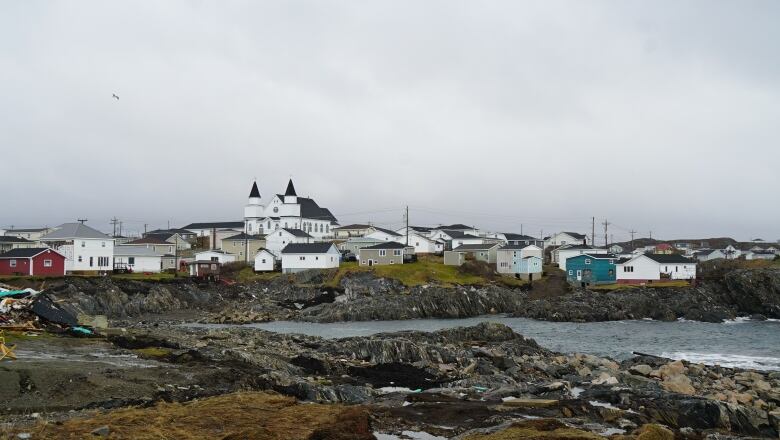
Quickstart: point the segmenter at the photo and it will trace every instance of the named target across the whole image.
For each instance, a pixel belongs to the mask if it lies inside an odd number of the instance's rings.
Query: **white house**
[[[477,228],[473,226],[469,226],[464,224],[453,224],[449,225],[441,225],[431,230],[431,234],[438,230],[457,231],[466,234],[477,236],[483,235],[481,231]]]
[[[277,256],[281,256],[281,251],[289,244],[294,243],[298,244],[305,243],[312,243],[315,239],[309,234],[299,229],[293,229],[284,228],[273,231],[266,236],[266,248],[273,254]]]
[[[395,231],[383,228],[374,227],[374,231],[367,234],[365,237],[382,241],[386,241],[403,242],[400,240],[405,240],[405,236],[403,236]]]
[[[409,232],[408,241],[409,246],[414,248],[416,254],[423,254],[430,253],[430,254],[443,252],[445,243],[442,241],[433,239],[415,232]],[[407,236],[401,236],[399,242],[405,244]]]
[[[631,283],[635,284],[666,280],[692,280],[696,278],[696,261],[679,255],[665,254],[643,254],[626,261],[622,260],[616,263],[616,279],[617,283]]]
[[[727,257],[721,250],[715,249],[706,249],[698,251],[694,254],[698,261],[708,261],[716,259],[723,259]]]
[[[275,231],[281,229],[300,229],[316,239],[321,239],[327,237],[334,237],[333,228],[339,225],[337,220],[328,209],[320,207],[312,198],[298,197],[291,179],[284,194],[276,194],[271,197],[267,206],[263,205],[261,201],[261,196],[255,181],[251,189],[248,203],[244,209],[244,219],[247,233],[251,235],[265,234],[270,236]]]
[[[351,225],[341,226],[332,229],[333,234],[334,238],[339,239],[345,239],[363,237],[377,230],[372,226],[368,224],[349,224]]]
[[[568,245],[583,245],[587,244],[587,236],[583,234],[572,232],[559,232],[557,233],[545,238],[544,247]]]
[[[596,248],[586,245],[563,245],[552,251],[552,262],[557,264],[561,270],[566,271],[566,259],[572,257],[585,254],[592,254],[596,255],[601,254],[608,254],[608,249]]]
[[[158,273],[164,270],[176,268],[175,256],[169,254],[165,254],[143,246],[129,246],[122,245],[114,247],[114,267],[118,269],[128,269],[135,273],[144,272]]]
[[[496,238],[503,241],[506,245],[515,245],[519,246],[524,245],[533,245],[537,246],[541,248],[544,246],[544,240],[540,239],[530,236],[522,234],[510,233],[505,232],[503,233],[496,233],[488,234],[487,237]]]
[[[82,223],[66,223],[59,226],[53,231],[40,237],[40,241],[62,254],[66,257],[65,266],[66,272],[81,271],[113,271],[114,239]]]
[[[776,256],[773,252],[766,250],[760,251],[748,251],[743,253],[743,254],[747,260],[774,260]]]
[[[27,228],[23,229],[15,228],[17,229],[0,230],[0,235],[7,236],[11,236],[15,237],[24,238],[31,241],[39,241],[41,237],[53,231],[52,228],[45,227],[43,228]]]
[[[203,237],[210,237],[214,232],[227,231],[229,235],[235,235],[235,233],[242,232],[244,227],[244,223],[239,221],[225,221],[221,222],[210,222],[192,223],[180,229],[182,229],[190,232],[196,236]]]
[[[283,273],[293,273],[311,269],[326,269],[339,267],[341,257],[340,253],[334,244],[327,242],[322,242],[318,243],[292,243],[287,245],[281,250],[282,270]]]
[[[195,261],[211,261],[218,262],[222,265],[236,261],[236,256],[221,250],[207,250],[195,254]]]
[[[275,267],[275,262],[278,258],[272,253],[266,249],[260,249],[257,253],[254,258],[254,268],[255,272],[268,271],[273,271]]]

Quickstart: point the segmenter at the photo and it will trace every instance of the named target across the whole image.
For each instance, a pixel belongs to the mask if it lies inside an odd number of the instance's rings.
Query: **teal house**
[[[591,285],[602,284],[611,284],[616,282],[616,268],[615,264],[618,258],[612,254],[605,254],[601,255],[597,254],[585,254],[571,257],[566,260],[567,280],[573,284],[584,287]]]

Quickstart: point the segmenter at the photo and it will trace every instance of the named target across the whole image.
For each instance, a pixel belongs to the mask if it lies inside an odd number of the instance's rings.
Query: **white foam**
[[[726,320],[725,319],[724,324],[738,324],[747,322],[751,321],[750,317],[749,316],[745,316],[743,317],[737,317],[732,320]]]
[[[685,360],[695,363],[700,363],[708,365],[718,365],[731,368],[739,368],[761,370],[776,370],[780,371],[780,358],[774,357],[753,356],[732,354],[714,353],[676,352],[665,352],[660,355],[672,359]]]
[[[575,387],[571,388],[570,392],[573,398],[577,398],[579,397],[581,393],[585,391],[584,388],[578,387]]]
[[[605,402],[595,401],[589,401],[590,405],[598,407],[602,407],[610,409],[620,410],[620,408],[618,408],[609,403]]]

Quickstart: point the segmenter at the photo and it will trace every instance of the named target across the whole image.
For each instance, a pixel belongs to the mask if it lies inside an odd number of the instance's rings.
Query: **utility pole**
[[[604,219],[606,220],[602,223],[604,226],[604,234],[605,244],[605,248],[608,247],[608,227],[610,223],[609,223],[607,219]]]
[[[87,219],[77,219],[77,221],[81,223],[82,224],[83,224],[87,221],[89,220]]]
[[[636,231],[632,229],[629,232],[631,236],[631,249],[633,252],[634,246],[634,236],[637,231]]]
[[[649,239],[652,240],[652,231],[649,231]]]
[[[596,216],[592,217],[592,229],[591,242],[591,246],[595,246],[595,217]]]
[[[119,220],[114,216],[111,220],[111,223],[113,227],[113,236],[116,237],[116,233],[117,225]]]
[[[175,236],[175,240],[174,261],[174,278],[178,277],[179,264],[178,257],[178,233],[176,233]]]
[[[520,233],[522,233],[519,235],[523,235],[523,224],[521,223]]]
[[[121,221],[119,221],[119,235],[122,236],[122,232],[123,222]]]
[[[408,204],[406,207],[405,217],[406,223],[406,246],[410,245],[409,244],[409,213]]]
[[[144,226],[144,237],[147,233],[147,228],[148,224],[145,223]]]

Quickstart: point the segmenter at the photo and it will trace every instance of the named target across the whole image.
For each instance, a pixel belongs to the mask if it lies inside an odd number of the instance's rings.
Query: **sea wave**
[[[719,365],[724,367],[763,370],[780,371],[780,358],[776,357],[767,357],[717,353],[672,352],[665,352],[660,356],[674,359],[685,360],[694,363],[700,363],[710,365]]]

